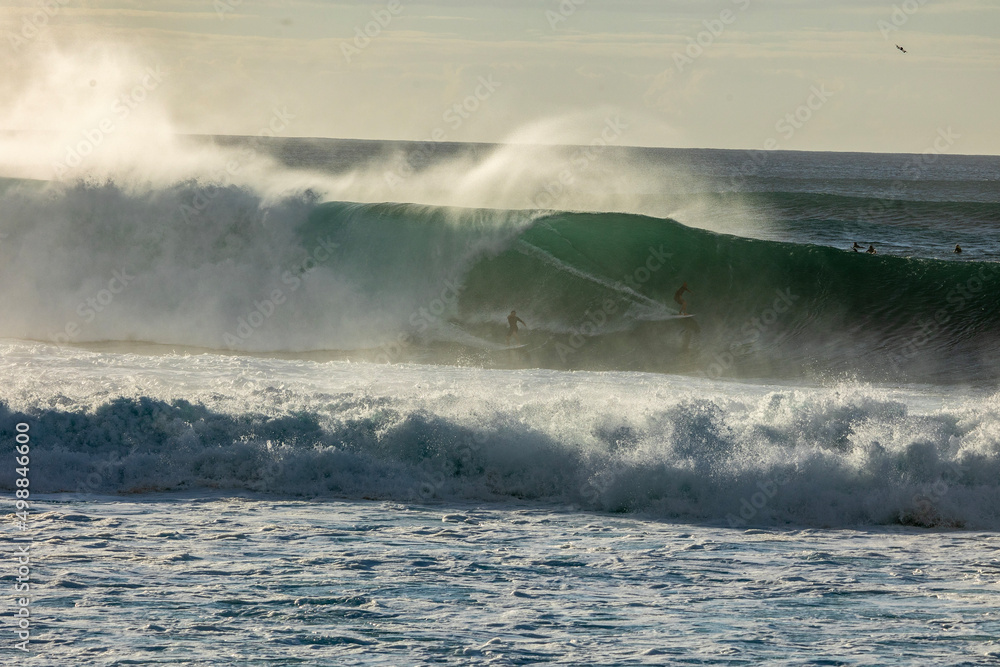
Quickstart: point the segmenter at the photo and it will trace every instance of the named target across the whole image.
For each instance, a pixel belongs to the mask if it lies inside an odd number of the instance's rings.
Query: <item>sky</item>
[[[58,131],[80,121],[79,133],[94,132],[101,121],[159,123],[181,133],[459,141],[586,143],[614,124],[620,144],[693,148],[752,148],[915,153],[932,149],[938,137],[949,135],[954,154],[1000,154],[1000,3],[996,0],[598,0],[375,0],[371,2],[272,0],[60,0],[11,2],[0,0],[0,94],[6,102],[0,113],[0,129]]]

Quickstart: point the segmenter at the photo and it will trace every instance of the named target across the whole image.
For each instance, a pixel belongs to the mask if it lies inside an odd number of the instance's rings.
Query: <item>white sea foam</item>
[[[945,398],[928,391],[844,385],[826,388],[733,384],[643,374],[510,371],[267,360],[233,356],[143,356],[87,352],[10,344],[3,349],[3,426],[9,430],[17,420],[30,423],[34,440],[32,490],[109,493],[218,488],[309,497],[375,497],[404,500],[467,499],[571,503],[583,508],[745,525],[783,523],[838,525],[898,523],[1000,528],[1000,424],[997,395],[955,393]],[[13,484],[7,470],[2,485]]]

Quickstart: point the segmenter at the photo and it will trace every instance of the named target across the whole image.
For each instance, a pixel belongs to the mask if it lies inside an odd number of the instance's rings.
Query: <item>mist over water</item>
[[[845,156],[735,151],[677,151],[626,147],[630,121],[611,108],[547,119],[524,127],[500,145],[475,145],[294,139],[294,115],[282,108],[271,109],[258,137],[193,137],[177,133],[160,89],[170,74],[124,54],[96,48],[83,59],[54,52],[33,66],[46,76],[23,77],[2,124],[18,130],[0,137],[0,277],[5,285],[0,336],[68,344],[145,342],[196,349],[505,367],[641,370],[719,377],[842,378],[913,382],[994,383],[998,361],[997,243],[984,241],[1000,217],[994,160],[947,155],[921,167],[921,178],[901,183],[916,159],[908,156]],[[522,354],[502,354],[505,316],[513,308],[530,323]],[[694,319],[680,320],[673,295],[682,282],[691,284]],[[844,251],[854,240],[879,244],[876,258]],[[41,115],[28,113],[55,88],[64,94]],[[954,241],[966,244],[964,256],[949,253]]]
[[[96,46],[83,53],[52,50],[24,65],[31,70],[9,92],[13,100],[0,123],[13,131],[0,136],[0,203],[5,306],[13,314],[3,322],[1,336],[58,342],[141,341],[219,349],[274,351],[349,350],[386,344],[412,329],[411,314],[463,277],[476,261],[501,252],[540,215],[536,209],[637,210],[645,206],[637,196],[655,189],[642,158],[608,160],[608,148],[620,143],[629,125],[610,110],[545,121],[519,131],[508,145],[492,146],[475,154],[431,146],[392,148],[329,165],[290,165],[276,158],[284,144],[273,136],[293,132],[294,115],[277,107],[254,139],[212,141],[178,134],[160,89],[170,74],[120,50]],[[359,207],[345,203],[322,208],[322,202],[408,202],[437,208]],[[445,323],[438,311],[432,324],[445,339],[471,337]],[[587,143],[574,149],[533,143],[575,140]]]

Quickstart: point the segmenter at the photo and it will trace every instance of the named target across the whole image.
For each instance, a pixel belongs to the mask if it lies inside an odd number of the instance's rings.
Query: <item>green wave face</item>
[[[234,186],[208,188],[192,182],[142,193],[111,185],[59,185],[0,181],[0,277],[9,288],[0,297],[8,315],[0,324],[1,337],[85,344],[135,342],[245,352],[489,366],[632,370],[743,377],[849,377],[919,382],[997,382],[1000,354],[999,264],[989,255],[997,246],[982,242],[961,257],[900,251],[900,246],[941,248],[951,232],[985,240],[1000,218],[996,202],[905,202],[908,213],[884,212],[881,219],[846,220],[855,210],[877,200],[810,194],[759,193],[750,210],[780,207],[779,223],[751,238],[710,232],[666,219],[619,213],[561,213],[319,201],[311,192],[273,200]],[[507,350],[507,315],[514,308],[528,326],[517,338],[525,346],[514,354]],[[879,242],[884,252],[874,256],[847,251],[849,237]],[[705,210],[718,217],[735,208],[725,194],[705,199]],[[680,319],[673,295],[686,281],[690,318]]]
[[[555,213],[533,218],[526,212],[453,210],[403,205],[358,206],[337,204],[325,206],[313,222],[328,230],[335,227],[358,271],[373,278],[373,289],[393,290],[384,280],[401,285],[427,282],[427,295],[435,294],[435,281],[454,276],[458,298],[438,319],[481,340],[501,345],[506,329],[505,316],[514,308],[530,329],[521,334],[531,352],[512,361],[485,354],[477,362],[493,364],[534,364],[559,368],[620,369],[695,373],[711,376],[848,376],[909,381],[989,381],[997,376],[1000,264],[868,255],[828,247],[743,238],[690,228],[672,220],[617,213]],[[691,291],[684,297],[694,318],[679,319],[674,294],[685,281]],[[434,329],[426,326],[416,338],[428,349],[435,346]],[[436,318],[417,318],[422,325]]]

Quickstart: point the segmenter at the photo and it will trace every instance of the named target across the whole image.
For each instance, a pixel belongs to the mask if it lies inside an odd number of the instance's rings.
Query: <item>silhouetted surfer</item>
[[[517,323],[519,322],[527,327],[526,323],[516,315],[516,311],[512,310],[510,314],[507,318],[509,325],[509,329],[506,337],[506,341],[509,346],[512,335],[517,341],[520,345],[520,339],[519,339]]]
[[[961,253],[962,251],[962,250],[959,244],[956,244],[954,252],[957,253]]]
[[[877,254],[877,250],[875,249],[873,245],[870,244],[868,249],[866,250],[867,254]]]
[[[680,315],[687,315],[687,305],[683,297],[684,292],[693,293],[688,287],[686,282],[684,282],[680,289],[675,292],[674,299],[681,306]]]
[[[857,252],[862,249],[863,249],[863,246],[862,246],[856,242],[854,242],[852,248],[853,252]]]

